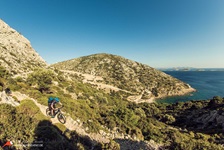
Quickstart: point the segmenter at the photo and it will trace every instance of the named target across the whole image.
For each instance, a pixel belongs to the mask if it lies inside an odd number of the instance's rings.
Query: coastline
[[[138,104],[139,103],[145,103],[143,102],[149,103],[153,103],[157,101],[158,100],[164,99],[170,97],[179,96],[183,96],[197,91],[197,90],[191,87],[190,88],[181,90],[181,92],[179,93],[172,94],[168,95],[170,94],[164,95],[166,94],[160,95],[157,97],[153,97],[146,99],[142,99],[142,94],[137,96],[130,96],[126,99],[129,101],[134,102]]]
[[[170,95],[156,97],[153,101],[156,102],[158,100],[164,99],[172,97],[180,96],[184,96],[189,94],[192,93],[197,92],[197,90],[191,87],[188,89],[184,89],[183,92]]]

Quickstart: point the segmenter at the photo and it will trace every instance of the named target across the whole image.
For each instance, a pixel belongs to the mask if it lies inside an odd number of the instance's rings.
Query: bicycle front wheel
[[[61,113],[60,112],[57,116],[57,117],[60,123],[61,122],[63,124],[67,123],[66,122],[66,117]]]

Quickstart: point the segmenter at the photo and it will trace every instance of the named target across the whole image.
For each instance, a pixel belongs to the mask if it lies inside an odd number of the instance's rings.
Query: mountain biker
[[[59,108],[56,108],[56,104],[61,104],[59,105],[63,106],[62,103],[61,103],[59,98],[57,97],[52,98],[54,97],[50,97],[48,100],[48,106],[51,113],[51,118],[54,118],[55,116],[55,111]]]

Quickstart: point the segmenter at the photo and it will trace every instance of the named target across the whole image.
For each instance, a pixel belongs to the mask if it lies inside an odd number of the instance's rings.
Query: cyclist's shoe
[[[52,116],[51,114],[51,118],[52,118],[56,117],[54,115]]]

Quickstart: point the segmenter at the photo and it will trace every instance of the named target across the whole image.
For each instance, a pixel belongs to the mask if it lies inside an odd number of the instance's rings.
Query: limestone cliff
[[[43,59],[32,47],[29,41],[22,35],[15,30],[13,29],[2,20],[0,20],[0,65],[4,67],[9,71],[14,74],[28,72],[32,70],[37,67],[42,67],[46,66],[46,62]]]

